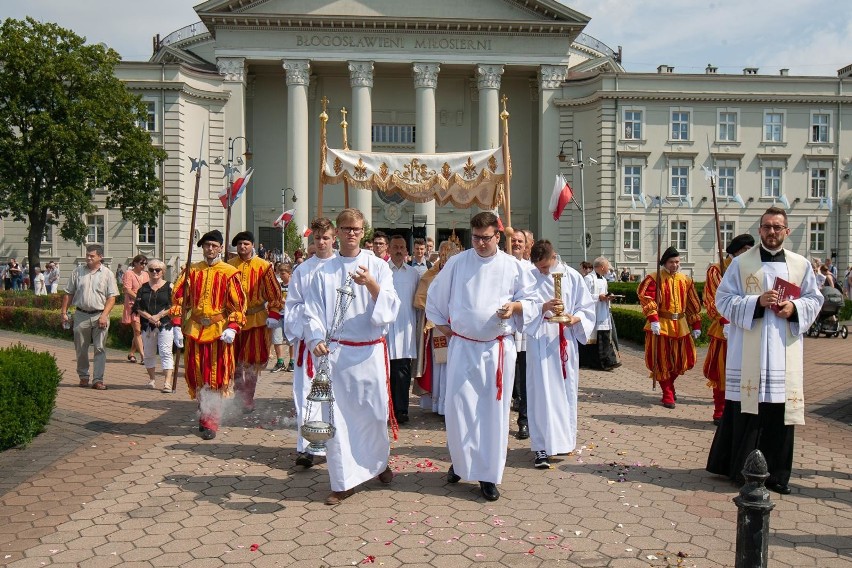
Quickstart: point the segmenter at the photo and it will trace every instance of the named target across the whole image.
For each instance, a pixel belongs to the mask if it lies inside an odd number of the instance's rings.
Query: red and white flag
[[[253,173],[254,169],[250,168],[243,177],[240,177],[231,184],[231,204],[235,203],[242,195]],[[227,188],[218,194],[218,196],[223,207],[227,209],[228,205],[228,193]]]
[[[288,225],[293,219],[295,215],[295,209],[289,209],[291,210],[284,211],[280,217],[273,222],[273,227],[279,227],[285,229]]]
[[[553,215],[553,220],[558,221],[564,209],[571,200],[573,196],[572,190],[567,182],[560,173],[556,178],[555,184],[549,206],[549,210]]]
[[[312,230],[308,227],[304,225],[303,226],[303,237],[308,237],[312,234]]]

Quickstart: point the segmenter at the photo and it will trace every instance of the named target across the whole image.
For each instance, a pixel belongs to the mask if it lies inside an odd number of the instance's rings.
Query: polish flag
[[[244,192],[247,185],[253,173],[254,169],[250,168],[243,177],[241,177],[234,181],[231,186],[231,204],[235,203],[241,196]],[[225,189],[217,195],[218,196],[223,207],[227,209],[228,205],[228,194],[227,189]]]
[[[549,210],[553,215],[553,220],[558,221],[564,209],[571,200],[573,196],[572,190],[561,174],[556,176],[555,184],[549,206]]]
[[[308,227],[304,225],[303,226],[303,237],[308,237],[312,234],[312,230]]]
[[[279,227],[285,229],[295,216],[295,209],[289,209],[291,210],[284,211],[282,215],[272,223],[274,227]]]

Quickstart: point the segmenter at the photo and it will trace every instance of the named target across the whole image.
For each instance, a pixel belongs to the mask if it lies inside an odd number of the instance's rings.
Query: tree
[[[119,209],[126,220],[136,224],[156,225],[158,216],[166,210],[156,166],[166,158],[165,152],[153,146],[150,136],[137,125],[148,118],[140,97],[133,95],[113,73],[120,60],[119,53],[102,45],[85,45],[85,39],[52,23],[41,23],[29,17],[25,20],[6,19],[0,28],[0,176],[5,186],[0,193],[0,214],[28,224],[28,257],[32,281],[35,266],[40,264],[40,242],[47,226],[59,226],[62,238],[81,244],[87,235],[86,216],[99,210],[93,199],[95,190],[106,190],[106,209]]]

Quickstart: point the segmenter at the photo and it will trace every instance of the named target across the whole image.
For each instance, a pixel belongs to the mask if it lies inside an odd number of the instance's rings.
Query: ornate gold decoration
[[[367,176],[367,166],[360,157],[358,163],[354,167],[354,176],[358,179],[365,179]]]
[[[746,294],[751,295],[758,295],[762,293],[760,282],[757,277],[753,273],[746,278]]]
[[[445,179],[449,179],[452,174],[451,169],[451,168],[448,162],[445,162],[442,167],[442,175]]]
[[[333,166],[335,174],[338,175],[343,171],[342,162],[339,157],[335,157],[334,163]]]
[[[382,162],[379,169],[379,174],[382,179],[383,179],[387,178],[388,174],[388,165],[384,162]]]
[[[464,167],[464,179],[474,179],[477,175],[477,169],[475,164],[472,160],[469,155],[467,162]]]
[[[395,171],[395,175],[404,181],[411,183],[418,183],[427,179],[437,174],[434,170],[430,171],[425,163],[421,164],[418,158],[412,158],[410,162],[403,167],[403,172]]]
[[[489,157],[488,162],[488,166],[491,172],[495,173],[497,169],[497,161],[494,155],[493,155]]]
[[[747,394],[748,398],[752,396],[752,391],[757,391],[757,387],[751,383],[744,385],[741,386],[741,391],[744,390]]]
[[[321,121],[324,123],[328,120],[327,110],[327,106],[329,102],[329,99],[325,96],[321,99],[322,107],[322,112],[320,116]]]

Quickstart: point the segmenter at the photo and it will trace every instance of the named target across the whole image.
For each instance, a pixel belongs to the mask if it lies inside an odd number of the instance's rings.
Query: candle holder
[[[564,314],[564,307],[558,307],[553,310],[554,315],[547,319],[552,323],[570,323],[571,319],[570,314]],[[554,297],[561,300],[562,296],[562,280],[563,274],[554,272],[552,275],[554,282]]]

